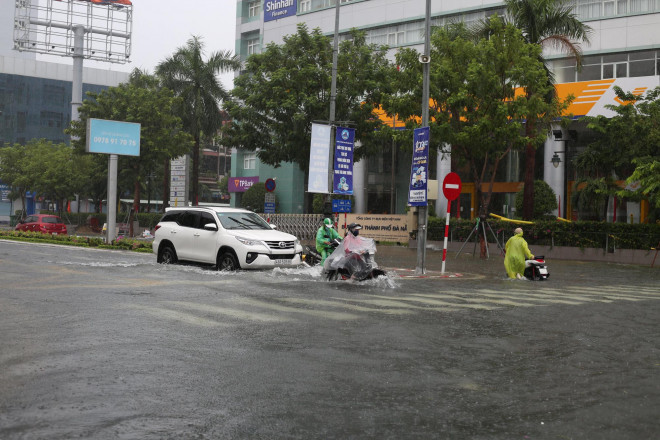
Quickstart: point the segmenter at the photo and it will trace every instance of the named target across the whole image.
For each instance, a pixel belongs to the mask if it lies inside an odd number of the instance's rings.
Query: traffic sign
[[[271,214],[275,213],[275,203],[269,202],[265,202],[264,211],[264,213]]]
[[[444,196],[451,202],[460,196],[462,185],[460,177],[455,172],[451,172],[447,174],[443,181],[442,188]]]
[[[333,199],[332,202],[332,212],[338,213],[342,212],[346,213],[350,213],[351,212],[352,204],[350,199]]]
[[[270,178],[265,181],[265,187],[266,191],[271,192],[273,192],[274,191],[276,187],[276,183],[274,179]]]

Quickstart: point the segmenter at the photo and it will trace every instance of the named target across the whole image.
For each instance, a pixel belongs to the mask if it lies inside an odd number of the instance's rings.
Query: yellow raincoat
[[[506,253],[504,263],[509,278],[517,278],[517,274],[524,275],[525,263],[525,259],[531,259],[534,257],[529,250],[527,243],[522,237],[523,233],[519,232],[510,238],[507,242],[505,248]]]

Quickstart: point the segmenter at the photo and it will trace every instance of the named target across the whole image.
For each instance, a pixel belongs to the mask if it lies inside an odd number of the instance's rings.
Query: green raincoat
[[[506,253],[504,263],[509,278],[517,278],[517,274],[524,275],[525,263],[525,259],[531,259],[534,257],[529,250],[527,243],[522,237],[523,233],[521,232],[511,237],[507,242],[505,247]]]
[[[335,239],[341,239],[340,235],[334,228],[323,225],[317,230],[316,241],[316,247],[317,251],[321,254],[322,258],[320,264],[322,265],[332,249],[331,245],[331,241]]]

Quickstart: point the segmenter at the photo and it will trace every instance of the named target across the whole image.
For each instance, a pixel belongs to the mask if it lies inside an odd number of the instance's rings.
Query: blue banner
[[[266,22],[290,16],[296,16],[297,4],[296,0],[265,0],[263,6],[264,18],[264,22]]]
[[[353,157],[355,133],[355,129],[350,128],[336,127],[336,141],[334,163],[333,194],[338,194],[353,195]]]
[[[409,206],[428,206],[427,193],[428,173],[429,151],[430,131],[430,127],[423,127],[414,130],[413,154],[411,170],[411,175],[408,202]]]
[[[352,203],[350,199],[333,199],[332,202],[332,212],[335,213],[350,213],[352,209]]]

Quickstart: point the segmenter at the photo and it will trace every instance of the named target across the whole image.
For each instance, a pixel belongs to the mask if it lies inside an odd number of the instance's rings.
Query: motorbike
[[[373,257],[375,253],[375,243],[373,239],[360,237],[360,246],[353,248],[351,252],[346,251],[344,241],[338,243],[338,245],[331,255],[327,257],[324,264],[323,273],[324,278],[330,281],[351,279],[357,281],[363,281],[383,276],[386,276],[386,272],[379,268]]]
[[[529,260],[525,260],[525,266],[524,275],[527,279],[532,280],[545,280],[549,277],[549,273],[545,261],[544,256],[535,256],[534,259]]]
[[[310,266],[315,266],[321,263],[322,257],[320,253],[316,249],[314,246],[305,246],[303,250],[303,261]],[[330,247],[334,250],[341,244],[341,240],[335,239],[331,241]]]

